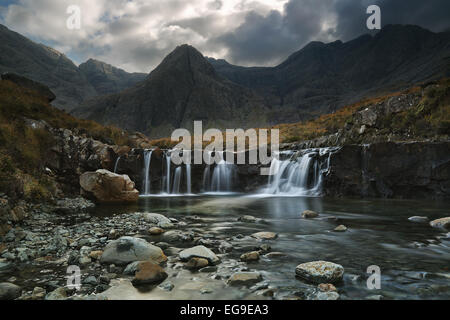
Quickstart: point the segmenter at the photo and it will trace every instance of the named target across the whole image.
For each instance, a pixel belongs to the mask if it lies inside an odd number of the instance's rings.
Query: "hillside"
[[[251,127],[270,123],[266,117],[267,111],[261,99],[250,90],[233,83],[219,76],[209,62],[194,48],[187,45],[178,47],[162,61],[160,65],[151,73],[145,81],[120,93],[92,99],[73,112],[76,116],[118,126],[127,130],[134,130],[142,132],[154,138],[169,136],[174,129],[179,128],[192,129],[194,120],[203,120],[204,128],[212,127],[221,129],[237,127]]]

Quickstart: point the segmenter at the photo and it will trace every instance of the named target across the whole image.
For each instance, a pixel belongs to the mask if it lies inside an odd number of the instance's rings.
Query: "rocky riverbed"
[[[327,200],[316,198],[261,198],[244,196],[222,197],[204,197],[141,198],[136,206],[97,206],[83,199],[61,201],[57,207],[36,206],[32,208],[28,218],[15,226],[3,237],[0,246],[0,296],[4,299],[232,299],[425,299],[450,298],[450,272],[448,268],[450,256],[448,220],[438,220],[432,228],[429,221],[448,216],[448,203],[433,203],[419,206],[415,202],[401,201],[382,202],[347,200]],[[368,290],[366,281],[369,276],[366,269],[372,265],[380,266],[382,274],[380,290]],[[80,291],[67,286],[68,266],[78,266],[81,272]]]

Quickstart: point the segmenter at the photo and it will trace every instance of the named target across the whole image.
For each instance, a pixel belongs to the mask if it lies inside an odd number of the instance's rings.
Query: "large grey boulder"
[[[122,237],[117,240],[110,242],[105,248],[100,260],[101,263],[124,265],[136,261],[148,261],[159,264],[168,260],[161,249],[149,243],[143,239],[130,237]]]
[[[4,283],[0,283],[0,300],[12,300],[16,299],[21,296],[21,291],[22,291],[20,287],[14,284],[6,282],[2,282]]]

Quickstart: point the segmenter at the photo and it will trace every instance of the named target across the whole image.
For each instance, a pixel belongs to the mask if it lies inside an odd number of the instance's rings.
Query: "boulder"
[[[163,215],[155,213],[144,213],[143,216],[144,220],[148,222],[152,223],[158,226],[158,227],[168,229],[173,227],[172,221]]]
[[[103,203],[132,202],[137,202],[139,197],[139,191],[135,187],[134,181],[133,183],[127,175],[121,175],[115,174],[107,170],[101,169],[94,172],[86,172],[80,176],[80,183],[83,195],[97,202]]]
[[[446,229],[450,229],[450,217],[444,217],[446,218],[437,219],[430,222],[430,225],[435,228]]]
[[[136,261],[149,261],[158,264],[167,261],[167,258],[159,247],[150,244],[143,239],[130,237],[122,237],[117,240],[110,242],[105,248],[100,260],[101,263],[123,265]]]
[[[229,278],[227,283],[232,286],[249,286],[259,282],[263,279],[260,273],[256,272],[238,272],[236,273],[235,273]]]
[[[0,283],[0,300],[12,300],[16,299],[21,296],[21,291],[22,291],[20,287],[14,284],[6,282],[2,282],[4,283]]]
[[[301,264],[297,266],[295,272],[296,276],[308,282],[319,284],[324,283],[335,283],[341,280],[344,273],[344,269],[341,265],[330,262],[324,261],[315,261]]]
[[[253,237],[260,240],[272,240],[277,238],[279,236],[276,233],[272,232],[260,232],[252,234],[252,238]]]
[[[164,269],[158,265],[148,261],[140,261],[137,265],[135,276],[133,280],[132,279],[132,284],[136,286],[140,285],[153,284],[158,284],[165,280],[168,276]]]
[[[319,216],[320,215],[316,212],[311,210],[306,210],[302,212],[302,218],[306,218],[307,219],[311,218],[315,218]]]
[[[182,261],[187,261],[195,257],[198,258],[202,258],[207,259],[209,263],[214,265],[218,263],[220,259],[209,249],[204,246],[200,245],[192,248],[186,249],[180,252],[179,256]]]

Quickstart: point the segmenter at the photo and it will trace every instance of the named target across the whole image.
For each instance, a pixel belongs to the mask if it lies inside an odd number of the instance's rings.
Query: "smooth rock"
[[[173,228],[174,225],[173,224],[170,219],[169,219],[163,215],[155,213],[144,213],[143,216],[144,220],[151,223],[155,224],[160,228],[164,228],[166,229]]]
[[[252,234],[252,238],[253,237],[260,240],[272,240],[277,238],[279,236],[276,233],[272,232],[260,232]]]
[[[320,284],[321,283],[335,283],[341,280],[344,273],[344,269],[341,265],[330,262],[324,261],[315,261],[301,264],[297,266],[295,272],[298,277],[308,282]]]
[[[337,293],[337,291],[336,287],[332,284],[328,283],[323,283],[318,285],[319,290],[323,292],[336,291]]]
[[[168,275],[160,266],[151,262],[146,261],[144,262],[139,262],[134,279],[132,281],[133,285],[137,286],[139,285],[152,284],[156,284],[160,283],[166,279]]]
[[[186,268],[191,270],[195,270],[203,268],[208,266],[209,265],[209,261],[207,259],[194,257],[195,258],[191,258],[185,265]]]
[[[186,249],[180,252],[179,256],[182,261],[187,261],[195,257],[199,258],[203,258],[209,261],[209,263],[214,264],[212,265],[217,264],[220,260],[212,251],[204,246],[200,245],[192,248]]]
[[[333,230],[336,232],[343,232],[347,231],[347,227],[343,225],[340,225]]]
[[[67,298],[67,293],[65,288],[64,287],[60,287],[51,292],[46,296],[45,300],[66,300]]]
[[[232,276],[228,279],[227,283],[232,286],[249,286],[259,282],[263,279],[260,273],[256,272],[238,272],[231,275]]]
[[[22,291],[20,287],[14,284],[6,282],[2,282],[1,284],[0,282],[0,300],[12,300],[16,299],[21,296],[21,291]]]
[[[446,218],[437,219],[430,222],[430,225],[435,228],[446,229],[450,229],[450,217],[444,217]]]
[[[254,217],[250,215],[245,215],[240,217],[239,216],[238,221],[243,222],[249,223],[253,223],[257,221],[257,218]]]
[[[162,228],[158,227],[153,227],[148,230],[148,231],[150,235],[162,235],[160,234],[164,233],[164,230]]]
[[[258,251],[254,251],[246,253],[245,253],[240,256],[240,260],[246,262],[251,262],[258,261],[260,257],[260,255]]]
[[[120,239],[110,242],[105,248],[100,260],[101,263],[123,265],[135,261],[148,261],[159,264],[168,260],[167,258],[159,247],[150,244],[143,239],[130,237],[121,237]]]
[[[331,291],[327,291],[329,292],[320,292],[316,295],[315,300],[338,300],[340,296],[339,295],[337,292]]]
[[[311,218],[315,218],[319,216],[320,215],[316,212],[311,210],[306,210],[302,212],[302,218],[310,219]]]
[[[32,295],[32,300],[43,300],[45,298],[46,294],[46,290],[43,288],[39,287],[35,287],[33,290]]]
[[[97,251],[91,251],[89,255],[90,258],[96,260],[100,259],[101,255],[102,257],[103,251],[99,250],[95,250]]]

